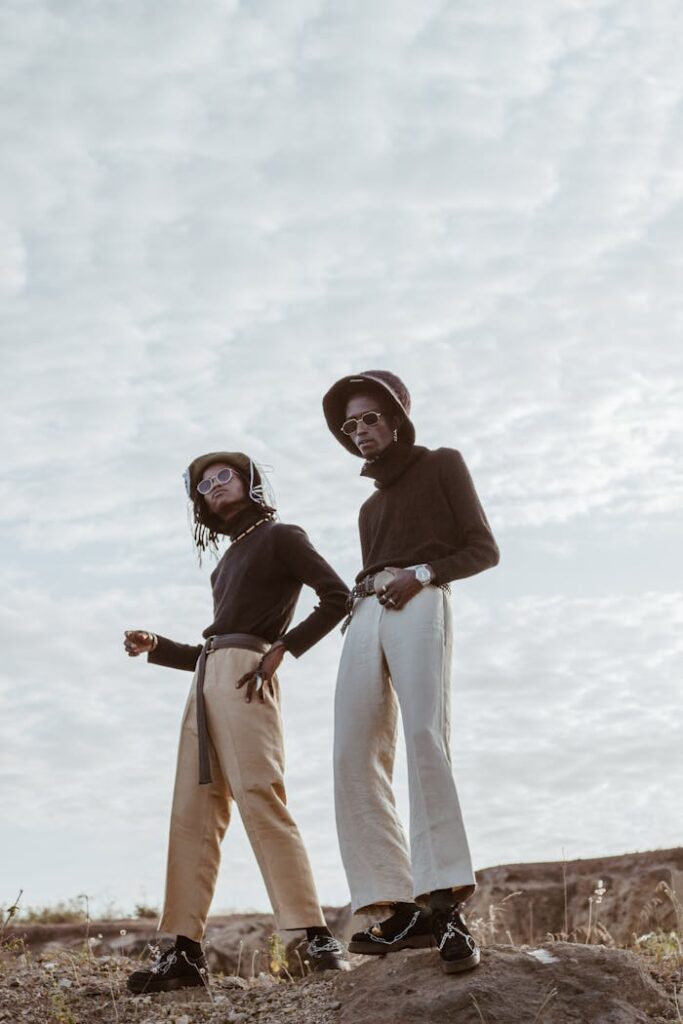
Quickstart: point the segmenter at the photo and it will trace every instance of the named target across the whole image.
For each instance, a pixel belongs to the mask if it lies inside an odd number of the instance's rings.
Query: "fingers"
[[[422,588],[421,584],[417,583],[409,574],[407,578],[397,578],[391,581],[380,588],[378,592],[378,599],[383,606],[389,610],[396,611],[401,610]]]
[[[399,589],[391,583],[382,587],[379,592],[378,599],[382,605],[393,610],[400,608],[403,602],[402,602]]]
[[[250,704],[255,694],[261,703],[265,703],[267,691],[274,697],[273,677],[267,675],[261,671],[249,673],[242,677],[236,684],[236,688],[240,688],[246,684],[245,701]]]
[[[151,638],[149,633],[139,630],[128,630],[124,632],[124,648],[130,657],[134,657],[151,648]]]

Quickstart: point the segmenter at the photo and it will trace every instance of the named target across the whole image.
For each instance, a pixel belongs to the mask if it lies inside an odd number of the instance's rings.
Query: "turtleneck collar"
[[[381,489],[389,486],[398,480],[410,466],[424,454],[426,448],[418,445],[396,442],[390,444],[377,459],[365,462],[360,475],[374,479],[376,487]]]
[[[248,506],[238,512],[236,516],[227,523],[225,531],[229,535],[231,542],[241,533],[259,520],[269,515],[267,511],[250,502]]]

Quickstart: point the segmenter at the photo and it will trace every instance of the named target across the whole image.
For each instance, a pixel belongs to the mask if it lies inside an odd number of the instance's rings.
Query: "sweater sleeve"
[[[499,550],[474,486],[473,482],[462,455],[454,449],[444,448],[440,450],[440,479],[454,519],[454,552],[430,563],[436,575],[434,583],[438,585],[474,575],[498,564]]]
[[[283,635],[280,639],[288,650],[297,658],[314,645],[340,621],[346,612],[346,602],[349,591],[346,585],[313,546],[304,530],[297,526],[280,523],[277,533],[277,553],[291,576],[300,582],[313,588],[321,601],[303,621]]]
[[[147,656],[148,662],[156,665],[194,672],[197,661],[203,645],[191,645],[178,643],[157,634],[158,644],[154,651],[149,652]]]

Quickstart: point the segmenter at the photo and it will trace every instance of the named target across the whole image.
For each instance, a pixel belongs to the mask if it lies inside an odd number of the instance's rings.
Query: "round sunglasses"
[[[372,411],[367,411],[357,418],[352,417],[344,421],[341,427],[341,431],[347,435],[353,435],[357,430],[361,421],[367,426],[373,426],[377,424],[383,413]]]
[[[204,496],[212,490],[216,483],[221,484],[226,484],[231,480],[234,474],[233,470],[229,468],[223,468],[213,477],[202,479],[197,485],[197,491]]]

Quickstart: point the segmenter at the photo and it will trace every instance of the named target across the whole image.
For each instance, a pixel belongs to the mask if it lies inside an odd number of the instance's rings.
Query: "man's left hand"
[[[276,642],[263,657],[258,668],[242,676],[236,683],[236,689],[246,686],[245,700],[249,703],[256,692],[260,702],[264,703],[266,690],[270,692],[271,696],[274,696],[273,678],[286,653],[286,647],[280,642]]]
[[[394,573],[393,579],[381,588],[378,595],[378,600],[387,608],[394,611],[401,609],[419,592],[423,589],[423,585],[416,579],[415,572],[411,569],[403,569],[395,567],[387,566],[387,571]]]

